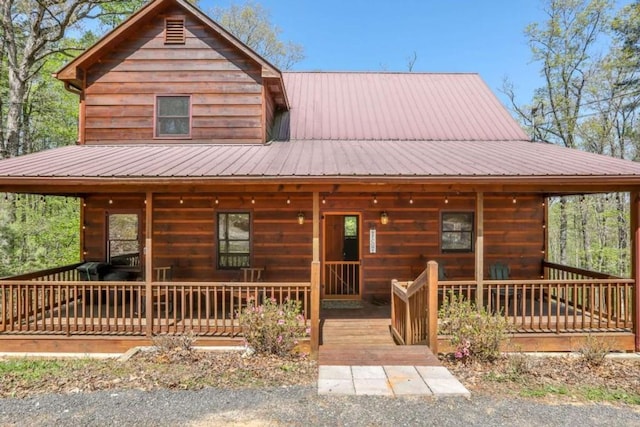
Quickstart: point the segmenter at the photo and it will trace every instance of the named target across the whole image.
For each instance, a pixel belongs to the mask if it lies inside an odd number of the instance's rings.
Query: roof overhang
[[[0,191],[52,194],[102,192],[145,192],[303,191],[338,192],[350,191],[405,192],[530,192],[550,194],[568,194],[622,191],[640,191],[640,163],[633,162],[551,145],[524,141],[282,141],[269,144],[186,144],[179,142],[169,144],[81,145],[58,148],[0,161]]]

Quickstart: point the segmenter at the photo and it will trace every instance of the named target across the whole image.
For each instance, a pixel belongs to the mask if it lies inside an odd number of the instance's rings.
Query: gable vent
[[[185,44],[185,37],[184,18],[166,18],[165,23],[165,44]]]

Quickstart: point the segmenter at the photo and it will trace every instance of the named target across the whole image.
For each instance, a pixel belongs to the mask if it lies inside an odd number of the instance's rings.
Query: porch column
[[[310,312],[311,332],[310,336],[312,357],[316,357],[319,349],[319,329],[320,319],[319,315],[320,309],[320,242],[319,238],[320,222],[320,212],[319,192],[313,192],[313,223],[312,246],[311,281],[311,303]]]
[[[483,212],[484,208],[484,198],[482,192],[476,192],[476,221],[475,258],[475,280],[477,284],[476,305],[478,308],[483,306],[483,288],[484,266],[484,256],[483,252],[484,248]]]
[[[630,192],[630,221],[632,241],[631,250],[631,276],[634,280],[633,317],[633,328],[635,336],[635,352],[640,351],[640,291],[639,287],[640,281],[640,193],[636,192]]]
[[[146,328],[146,334],[149,338],[152,334],[153,305],[152,290],[151,284],[152,280],[152,229],[153,196],[152,192],[146,192],[145,219],[145,245],[144,249],[145,261],[144,275],[145,281],[145,306]]]

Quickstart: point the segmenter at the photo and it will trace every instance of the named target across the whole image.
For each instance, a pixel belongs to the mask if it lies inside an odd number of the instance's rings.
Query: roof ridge
[[[408,75],[479,75],[479,73],[471,71],[467,72],[440,72],[432,71],[434,72],[426,71],[421,72],[407,71],[391,71],[359,70],[293,70],[295,71],[287,70],[282,70],[281,74],[385,74]]]

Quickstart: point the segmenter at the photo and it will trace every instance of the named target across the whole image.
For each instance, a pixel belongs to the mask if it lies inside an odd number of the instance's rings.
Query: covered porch
[[[108,242],[96,230],[104,229],[105,214],[117,206],[124,212],[141,211],[142,255],[116,256],[124,259],[119,267],[133,273],[129,281],[89,281],[79,278],[78,264],[0,280],[0,340],[7,340],[7,349],[44,348],[49,341],[54,348],[74,347],[73,341],[92,349],[148,343],[153,335],[192,332],[211,345],[241,342],[242,332],[235,315],[247,305],[267,298],[300,300],[310,333],[309,345],[314,352],[320,348],[323,331],[321,300],[377,301],[387,310],[388,336],[403,344],[428,344],[434,353],[446,349],[445,340],[431,330],[438,320],[430,320],[447,293],[452,292],[506,317],[513,328],[513,343],[523,350],[573,351],[587,335],[607,335],[619,351],[637,350],[637,293],[634,278],[622,278],[555,264],[546,260],[545,198],[537,193],[425,192],[416,187],[406,194],[347,187],[345,193],[331,189],[298,188],[298,192],[270,188],[262,191],[256,187],[252,192],[209,191],[199,194],[163,193],[87,194],[83,199],[83,260],[107,261]],[[252,256],[249,267],[218,269],[211,247],[215,239],[214,217],[222,202],[229,211],[252,210]],[[473,251],[445,253],[438,251],[442,211],[469,211],[474,214]],[[333,261],[327,258],[329,229],[325,220],[332,216],[358,216],[358,260]],[[500,224],[502,216],[523,215],[539,235],[533,236],[522,222],[518,230]],[[511,276],[496,280],[489,272],[498,259],[511,266]],[[432,279],[423,265],[433,258],[446,267],[444,278],[438,266]],[[638,200],[634,192],[633,201],[633,236],[638,234]],[[326,295],[331,282],[346,284],[341,291]],[[168,265],[173,269],[170,278],[157,276]],[[633,246],[635,275],[638,255],[636,238]],[[530,242],[514,251],[513,241]],[[485,202],[488,197],[491,211],[487,219]],[[243,268],[261,275],[247,276]],[[388,216],[383,225],[381,211]],[[392,278],[403,279],[391,285]]]

